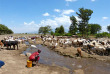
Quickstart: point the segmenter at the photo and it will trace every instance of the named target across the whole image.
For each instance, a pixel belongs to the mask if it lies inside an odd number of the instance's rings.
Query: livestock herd
[[[70,38],[62,36],[58,37],[54,37],[54,38],[47,36],[46,36],[42,38],[43,42],[44,45],[46,43],[44,42],[49,42],[49,46],[54,48],[58,46],[65,48],[64,49],[68,47],[73,47],[71,46],[78,48],[79,46],[82,50],[83,51],[84,51],[90,54],[106,55],[110,55],[110,40],[107,38],[92,39],[88,39],[78,38],[74,38],[70,37]]]
[[[48,42],[50,47],[54,48],[53,49],[58,47],[59,46],[65,48],[63,49],[67,49],[67,47],[76,47],[74,48],[80,47],[82,51],[84,51],[90,54],[106,55],[110,55],[110,40],[107,38],[92,39],[88,39],[78,38],[69,37],[69,38],[64,36],[60,36],[56,37],[55,35],[55,37],[49,36],[45,35],[47,36],[43,36],[37,35],[38,36],[34,36],[30,37],[32,36],[26,37],[15,37],[11,36],[5,37],[2,41],[1,39],[0,44],[3,48],[3,45],[7,47],[9,49],[10,46],[10,50],[12,45],[14,50],[16,45],[17,46],[17,50],[19,46],[26,41],[31,40],[35,42],[36,41],[39,39],[41,39],[43,43],[43,44],[47,44],[45,43]]]

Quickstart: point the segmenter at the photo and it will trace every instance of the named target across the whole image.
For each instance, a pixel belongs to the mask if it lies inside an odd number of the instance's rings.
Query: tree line
[[[0,24],[0,35],[3,34],[12,34],[14,32],[6,26],[2,24]]]
[[[65,33],[65,31],[63,25],[61,25],[61,26],[56,28],[54,33],[53,30],[52,32],[51,26],[40,27],[39,29],[39,33],[44,34],[49,33],[53,35],[53,34],[58,35],[80,35],[82,37],[87,37],[92,34],[93,35],[100,33],[100,32],[102,28],[100,25],[101,24],[95,24],[97,23],[92,24],[94,23],[89,23],[89,21],[91,17],[91,16],[93,13],[94,12],[90,9],[79,8],[79,12],[76,12],[76,13],[78,17],[79,19],[80,17],[80,21],[77,20],[75,16],[72,15],[70,18],[71,22],[68,33]],[[108,26],[107,29],[109,32],[110,34],[110,26]]]

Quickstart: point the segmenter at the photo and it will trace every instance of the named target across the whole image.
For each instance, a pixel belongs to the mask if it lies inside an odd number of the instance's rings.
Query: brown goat
[[[80,57],[81,56],[82,58],[82,55],[81,50],[82,52],[81,48],[77,48],[77,51]]]

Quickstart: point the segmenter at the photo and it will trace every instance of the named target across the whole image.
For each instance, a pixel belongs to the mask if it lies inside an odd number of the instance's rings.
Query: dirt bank
[[[67,47],[65,48],[58,46],[54,49],[50,47],[48,42],[44,42],[46,43],[44,45],[48,47],[49,49],[53,50],[59,54],[63,55],[64,56],[68,56],[72,58],[76,58],[76,59],[80,57],[77,57],[76,53],[77,55],[77,47]],[[110,62],[110,56],[102,56],[93,54],[89,54],[84,51],[82,51],[82,58],[92,58],[103,61],[107,61]],[[35,43],[39,42],[39,44],[40,44],[44,43],[42,41],[38,41]]]

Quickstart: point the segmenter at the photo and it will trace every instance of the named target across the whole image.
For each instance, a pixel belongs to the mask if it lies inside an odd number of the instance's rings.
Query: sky
[[[89,9],[93,10],[93,15],[92,13],[91,18],[88,23],[99,24],[102,26],[102,32],[106,32],[107,30],[107,26],[110,25],[110,6],[110,0],[0,0],[0,24],[4,24],[5,25],[14,31],[14,33],[23,33],[38,32],[40,26],[44,27],[42,26],[50,25],[53,30],[55,30],[55,28],[60,26],[63,25],[64,27],[66,32],[68,32],[70,24],[71,24],[70,17],[71,16],[73,15],[74,16],[78,19],[76,20],[80,20],[76,14],[77,11],[78,13],[79,8],[82,8]]]

